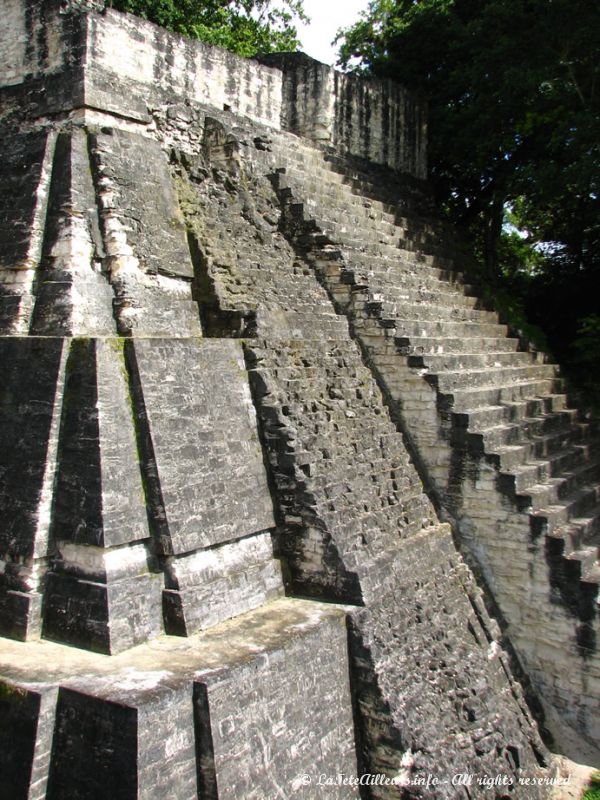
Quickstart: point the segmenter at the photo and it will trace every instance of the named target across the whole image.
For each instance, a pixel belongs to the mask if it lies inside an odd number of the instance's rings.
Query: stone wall
[[[262,62],[281,68],[284,76],[283,91],[282,128],[321,145],[330,146],[341,153],[361,157],[422,179],[427,178],[426,145],[426,103],[391,81],[368,79],[341,73],[300,53],[264,56]]]
[[[107,9],[100,10],[100,2],[87,7],[93,13],[78,15],[76,6],[53,0],[48,3],[37,0],[8,0],[7,21],[0,36],[0,86],[15,86],[30,78],[44,79],[44,86],[36,101],[52,110],[78,105],[103,109],[127,118],[147,122],[149,109],[179,98],[228,110],[268,126],[289,131],[337,151],[363,157],[422,179],[426,177],[426,103],[390,81],[376,81],[345,75],[302,54],[284,54],[265,57],[260,62],[241,58],[221,49],[179,37],[142,20]],[[68,87],[58,81],[56,76],[69,71]]]

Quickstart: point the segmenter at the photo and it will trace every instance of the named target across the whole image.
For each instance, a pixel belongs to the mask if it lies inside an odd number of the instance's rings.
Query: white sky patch
[[[339,29],[348,27],[357,21],[361,11],[367,10],[369,0],[304,0],[304,8],[307,15],[311,20],[310,25],[298,25],[298,37],[301,42],[301,51],[323,63],[334,65],[337,58],[338,44],[334,47],[331,43]]]

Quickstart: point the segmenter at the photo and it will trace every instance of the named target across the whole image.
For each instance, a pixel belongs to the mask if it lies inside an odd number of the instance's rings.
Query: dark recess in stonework
[[[103,511],[101,501],[101,469],[97,401],[96,344],[94,339],[81,338],[73,340],[66,365],[65,391],[60,429],[57,476],[52,517],[53,521],[53,532],[59,533],[61,538],[77,543],[99,546],[103,546]]]
[[[40,706],[40,695],[11,688],[8,684],[1,683],[0,688],[0,718],[4,723],[0,729],[0,796],[7,799],[28,798],[31,775],[31,766],[34,756]]]
[[[135,427],[136,442],[138,450],[141,475],[146,502],[146,511],[153,544],[159,563],[161,555],[171,553],[171,540],[165,507],[148,419],[137,361],[134,341],[127,338],[124,342],[124,356],[134,412],[133,416]],[[159,565],[153,564],[149,567],[155,571],[159,570]]]
[[[100,800],[107,797],[113,800],[130,800],[138,795],[137,754],[137,709],[76,692],[72,690],[60,688],[58,699],[46,800]]]
[[[210,710],[207,686],[195,681],[193,689],[194,719],[195,740],[197,744],[198,757],[196,762],[197,766],[198,796],[206,800],[218,800],[218,792],[216,780],[216,774]]]
[[[598,584],[582,582],[582,566],[580,561],[564,558],[565,540],[546,537],[545,555],[549,570],[549,579],[551,590],[550,602],[561,603],[580,623],[577,627],[577,644],[580,655],[584,658],[590,657],[596,650],[597,646],[596,635],[593,626],[598,590]]]
[[[263,401],[269,391],[257,369],[259,361],[251,340],[247,340],[244,347],[245,361],[248,372],[250,389],[258,420],[258,431],[277,524],[274,540],[275,554],[281,561],[285,581],[289,595],[300,598],[317,599],[323,602],[338,602],[361,606],[363,602],[361,587],[357,575],[346,569],[330,534],[311,510],[311,499],[305,496],[303,486],[294,478],[294,461],[289,459],[285,426],[282,422],[277,408]],[[319,530],[323,538],[322,574],[307,578],[303,567],[304,553],[303,533],[306,526]],[[296,525],[291,523],[287,516],[302,520]],[[286,410],[285,405],[281,410],[285,416]]]
[[[203,335],[210,338],[236,338],[254,336],[256,328],[254,312],[250,312],[246,314],[240,311],[222,309],[215,290],[214,282],[209,274],[207,259],[201,248],[196,236],[193,232],[188,232],[187,238],[195,276],[192,285],[192,296],[198,305]]]

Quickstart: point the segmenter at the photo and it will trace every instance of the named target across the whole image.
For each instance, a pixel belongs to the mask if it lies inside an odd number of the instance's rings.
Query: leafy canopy
[[[299,46],[294,21],[306,21],[302,0],[281,0],[276,4],[271,0],[109,0],[108,5],[118,10],[132,13],[177,33],[199,39],[213,45],[225,48],[245,57],[251,57],[257,54],[278,51],[295,51]]]
[[[432,175],[436,188],[456,219],[468,220],[489,210],[495,198],[504,204],[519,200],[520,215],[539,240],[560,241],[576,255],[574,216],[583,210],[590,218],[598,215],[600,80],[600,4],[595,0],[373,0],[365,17],[344,33],[340,59],[347,64],[355,59],[369,73],[391,77],[425,92],[430,102],[430,152]]]

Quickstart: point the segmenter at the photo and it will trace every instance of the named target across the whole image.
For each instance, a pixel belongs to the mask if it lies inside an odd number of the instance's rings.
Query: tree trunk
[[[504,197],[498,192],[494,192],[491,202],[484,211],[484,231],[483,252],[486,270],[490,283],[495,286],[498,283],[500,275],[499,254],[499,244],[501,235],[504,216]]]

